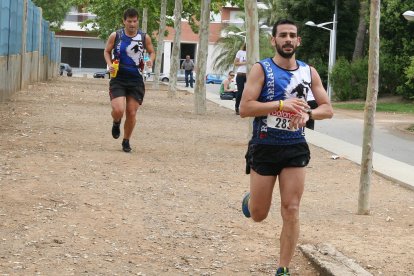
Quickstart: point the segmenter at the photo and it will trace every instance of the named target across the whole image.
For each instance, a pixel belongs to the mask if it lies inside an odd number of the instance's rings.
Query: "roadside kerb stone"
[[[317,245],[306,244],[298,246],[304,254],[314,265],[319,272],[324,276],[372,276],[372,274],[367,271],[359,265],[353,260],[347,257],[340,252],[335,249],[332,245],[328,244],[319,244]]]

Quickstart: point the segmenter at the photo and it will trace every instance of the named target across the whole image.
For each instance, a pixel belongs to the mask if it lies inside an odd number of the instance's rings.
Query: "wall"
[[[35,6],[31,0],[1,0],[0,5],[0,101],[5,101],[15,92],[26,88],[30,83],[48,80],[58,76],[58,72],[60,57],[60,42],[50,30],[49,22],[42,19],[42,11],[39,7]]]

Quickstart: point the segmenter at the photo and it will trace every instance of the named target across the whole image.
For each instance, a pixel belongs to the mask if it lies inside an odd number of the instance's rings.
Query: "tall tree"
[[[360,3],[359,19],[359,23],[356,37],[355,42],[355,46],[352,59],[354,61],[363,57],[364,53],[364,44],[366,33],[367,28],[367,24],[366,19],[368,15],[368,1],[366,0],[361,0]]]
[[[166,25],[167,0],[162,0],[161,6],[160,23],[158,33],[157,47],[156,56],[155,68],[154,81],[154,86],[153,84],[154,89],[158,89],[159,87],[159,79],[161,67],[162,57],[164,50],[164,41]]]
[[[306,26],[304,22],[311,21],[318,23],[332,22],[332,18],[335,10],[335,0],[325,1],[305,0],[301,1],[293,0],[286,0],[281,2],[279,9],[283,9],[279,13],[284,13],[287,17],[292,19],[298,23],[300,36],[302,37],[302,44],[306,47],[299,47],[297,53],[297,57],[317,67],[322,79],[327,83],[330,37],[330,32],[321,28],[317,28]],[[342,56],[349,60],[352,56],[354,50],[355,36],[359,18],[354,15],[358,13],[359,7],[359,0],[343,0],[338,2],[337,31],[337,45],[336,50],[337,56]]]
[[[147,33],[148,19],[148,9],[149,8],[145,7],[143,9],[142,21],[141,28],[144,33]]]
[[[414,98],[413,79],[408,79],[404,73],[405,69],[410,66],[410,57],[414,56],[414,22],[408,22],[402,15],[403,12],[414,9],[414,0],[407,0],[403,1],[397,0],[383,0],[381,4],[381,42],[380,65],[380,93],[385,94],[400,94],[409,99]]]
[[[152,37],[153,32],[158,30],[160,22],[160,0],[155,1],[153,0],[79,0],[71,0],[85,6],[88,11],[96,15],[95,18],[84,21],[81,25],[86,26],[91,22],[91,27],[87,30],[94,32],[101,38],[105,40],[115,30],[123,27],[122,20],[123,12],[128,8],[132,7],[141,12],[146,7],[148,18],[147,33]],[[172,1],[168,1],[168,14],[172,14],[173,7],[172,5]],[[145,26],[140,26],[140,28]]]
[[[203,115],[206,113],[206,100],[205,79],[206,69],[208,50],[209,25],[210,21],[210,16],[211,0],[203,0],[201,7],[201,16],[199,38],[199,47],[197,55],[196,70],[196,79],[194,95],[195,111],[196,114]]]
[[[247,57],[246,55],[247,61],[247,79],[249,76],[249,72],[253,66],[259,59],[259,36],[258,13],[257,5],[256,1],[245,0],[246,24],[246,49]],[[249,118],[248,131],[247,139],[250,139],[252,135],[253,127],[252,128],[253,122],[253,118]]]
[[[229,25],[223,29],[223,36],[219,38],[217,42],[217,46],[215,49],[216,57],[214,61],[214,70],[223,72],[233,68],[235,64],[233,64],[235,56],[237,52],[241,48],[245,41],[244,36],[238,35],[231,35],[232,33],[237,34],[242,34],[245,32],[245,28],[240,28],[235,25]]]
[[[260,29],[258,23],[258,16],[257,1],[245,0],[246,25],[246,48],[247,58],[247,72],[249,72],[251,68],[260,58],[259,53],[259,33]]]
[[[48,0],[31,0],[34,4],[42,9],[42,15],[46,20],[50,22],[51,29],[54,31],[59,31],[68,12],[69,12],[70,8],[75,2],[71,0],[56,0],[52,1]]]
[[[272,26],[278,19],[283,18],[287,18],[288,16],[287,9],[285,8],[286,4],[286,1],[278,0],[263,0],[262,3],[266,5],[268,9],[262,9],[258,10],[258,15],[262,22],[268,26]]]
[[[369,47],[369,65],[368,80],[367,97],[365,105],[364,120],[363,142],[361,164],[360,184],[358,206],[358,214],[369,214],[370,210],[369,199],[372,174],[373,160],[373,133],[375,120],[374,119],[378,94],[379,70],[379,46],[380,6],[380,0],[371,0],[370,23],[369,34],[370,32]]]
[[[180,56],[180,49],[181,27],[181,21],[182,17],[181,16],[183,8],[182,0],[176,0],[175,3],[174,16],[175,20],[174,25],[175,33],[172,52],[170,64],[170,80],[168,93],[169,97],[175,97],[176,95],[177,74],[179,66]]]

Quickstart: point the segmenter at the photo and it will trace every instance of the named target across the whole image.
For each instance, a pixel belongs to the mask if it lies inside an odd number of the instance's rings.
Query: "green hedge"
[[[333,94],[332,96],[334,100],[343,101],[355,99],[365,99],[366,95],[367,87],[368,65],[367,58],[357,60],[354,62],[350,62],[341,56],[337,61],[332,71],[330,79],[333,90]]]

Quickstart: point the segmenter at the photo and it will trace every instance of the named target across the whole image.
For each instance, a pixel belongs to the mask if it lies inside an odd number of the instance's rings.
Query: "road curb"
[[[319,244],[317,245],[305,244],[299,246],[300,249],[307,258],[313,263],[315,268],[323,275],[330,276],[372,276],[372,274],[367,271],[358,264],[353,260],[347,257],[340,252],[335,249],[332,245],[328,244]]]

